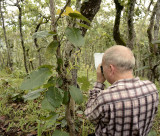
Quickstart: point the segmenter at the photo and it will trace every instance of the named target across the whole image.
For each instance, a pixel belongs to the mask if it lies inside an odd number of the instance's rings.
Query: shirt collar
[[[132,83],[136,82],[140,80],[139,77],[135,77],[137,78],[126,79],[122,79],[114,82],[109,88],[115,87],[115,86],[119,85],[123,85],[127,83]]]

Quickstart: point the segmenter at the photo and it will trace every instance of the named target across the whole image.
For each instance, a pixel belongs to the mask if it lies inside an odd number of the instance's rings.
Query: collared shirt
[[[124,79],[117,81],[111,85],[108,89],[104,90],[104,85],[100,83],[95,83],[94,89],[90,90],[89,98],[85,112],[86,117],[92,122],[97,125],[96,126],[96,130],[95,132],[96,136],[147,136],[152,126],[152,123],[154,118],[157,111],[159,99],[158,101],[158,94],[157,90],[155,86],[152,82],[148,81],[142,81],[137,77],[138,78],[128,79]]]

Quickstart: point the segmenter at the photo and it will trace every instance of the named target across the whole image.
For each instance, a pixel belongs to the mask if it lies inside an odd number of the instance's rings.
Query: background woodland
[[[86,120],[84,114],[85,106],[88,96],[88,91],[96,80],[96,72],[94,64],[94,53],[102,53],[108,48],[114,45],[123,45],[128,47],[133,50],[136,60],[136,65],[134,70],[134,74],[142,79],[148,79],[155,83],[159,91],[160,89],[160,32],[159,28],[160,22],[160,0],[70,0],[0,0],[0,85],[0,135],[9,136],[20,135],[32,136],[36,135],[41,136],[57,136],[61,135],[66,136],[87,136],[87,134],[94,132],[94,126],[90,122]],[[150,136],[160,135],[160,110],[157,115]],[[109,86],[108,82],[105,86]]]

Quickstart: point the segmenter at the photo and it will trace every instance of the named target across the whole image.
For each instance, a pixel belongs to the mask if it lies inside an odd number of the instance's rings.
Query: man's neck
[[[126,79],[130,79],[134,78],[133,73],[132,71],[129,71],[125,72],[117,73],[116,77],[115,75],[116,79],[115,77],[114,82],[118,81],[119,80]]]

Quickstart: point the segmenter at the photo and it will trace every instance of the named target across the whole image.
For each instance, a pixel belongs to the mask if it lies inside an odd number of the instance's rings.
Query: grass
[[[40,136],[51,136],[53,131],[57,128],[65,131],[69,129],[66,126],[65,114],[64,112],[65,108],[63,105],[61,108],[57,109],[58,115],[53,117],[48,120],[45,120],[45,117],[49,117],[50,116],[48,111],[42,109],[41,106],[41,101],[43,97],[43,96],[39,97],[38,99],[25,102],[21,99],[23,94],[27,93],[20,90],[19,91],[19,87],[25,75],[21,71],[17,71],[13,74],[9,74],[4,71],[3,70],[0,74],[1,75],[0,82],[0,135],[17,136],[25,135],[30,134]],[[83,112],[85,109],[85,102],[80,106],[76,105],[76,114],[75,119],[76,129],[79,133],[79,136],[87,136],[89,132],[90,133],[94,133],[94,126],[87,120],[86,120],[84,114],[83,116]],[[96,79],[96,75],[94,70],[90,69],[89,68],[87,73],[87,70],[79,71],[78,75],[81,76],[86,76],[88,73],[88,78],[91,84],[90,88],[92,88],[92,86]],[[157,136],[160,135],[160,104],[159,106],[157,116],[156,116],[152,130],[155,132]],[[86,96],[84,101],[87,101],[87,95],[88,91],[85,91],[84,94]],[[107,82],[105,86],[108,86]],[[160,91],[160,86],[158,88]],[[84,69],[86,68],[81,68]]]

